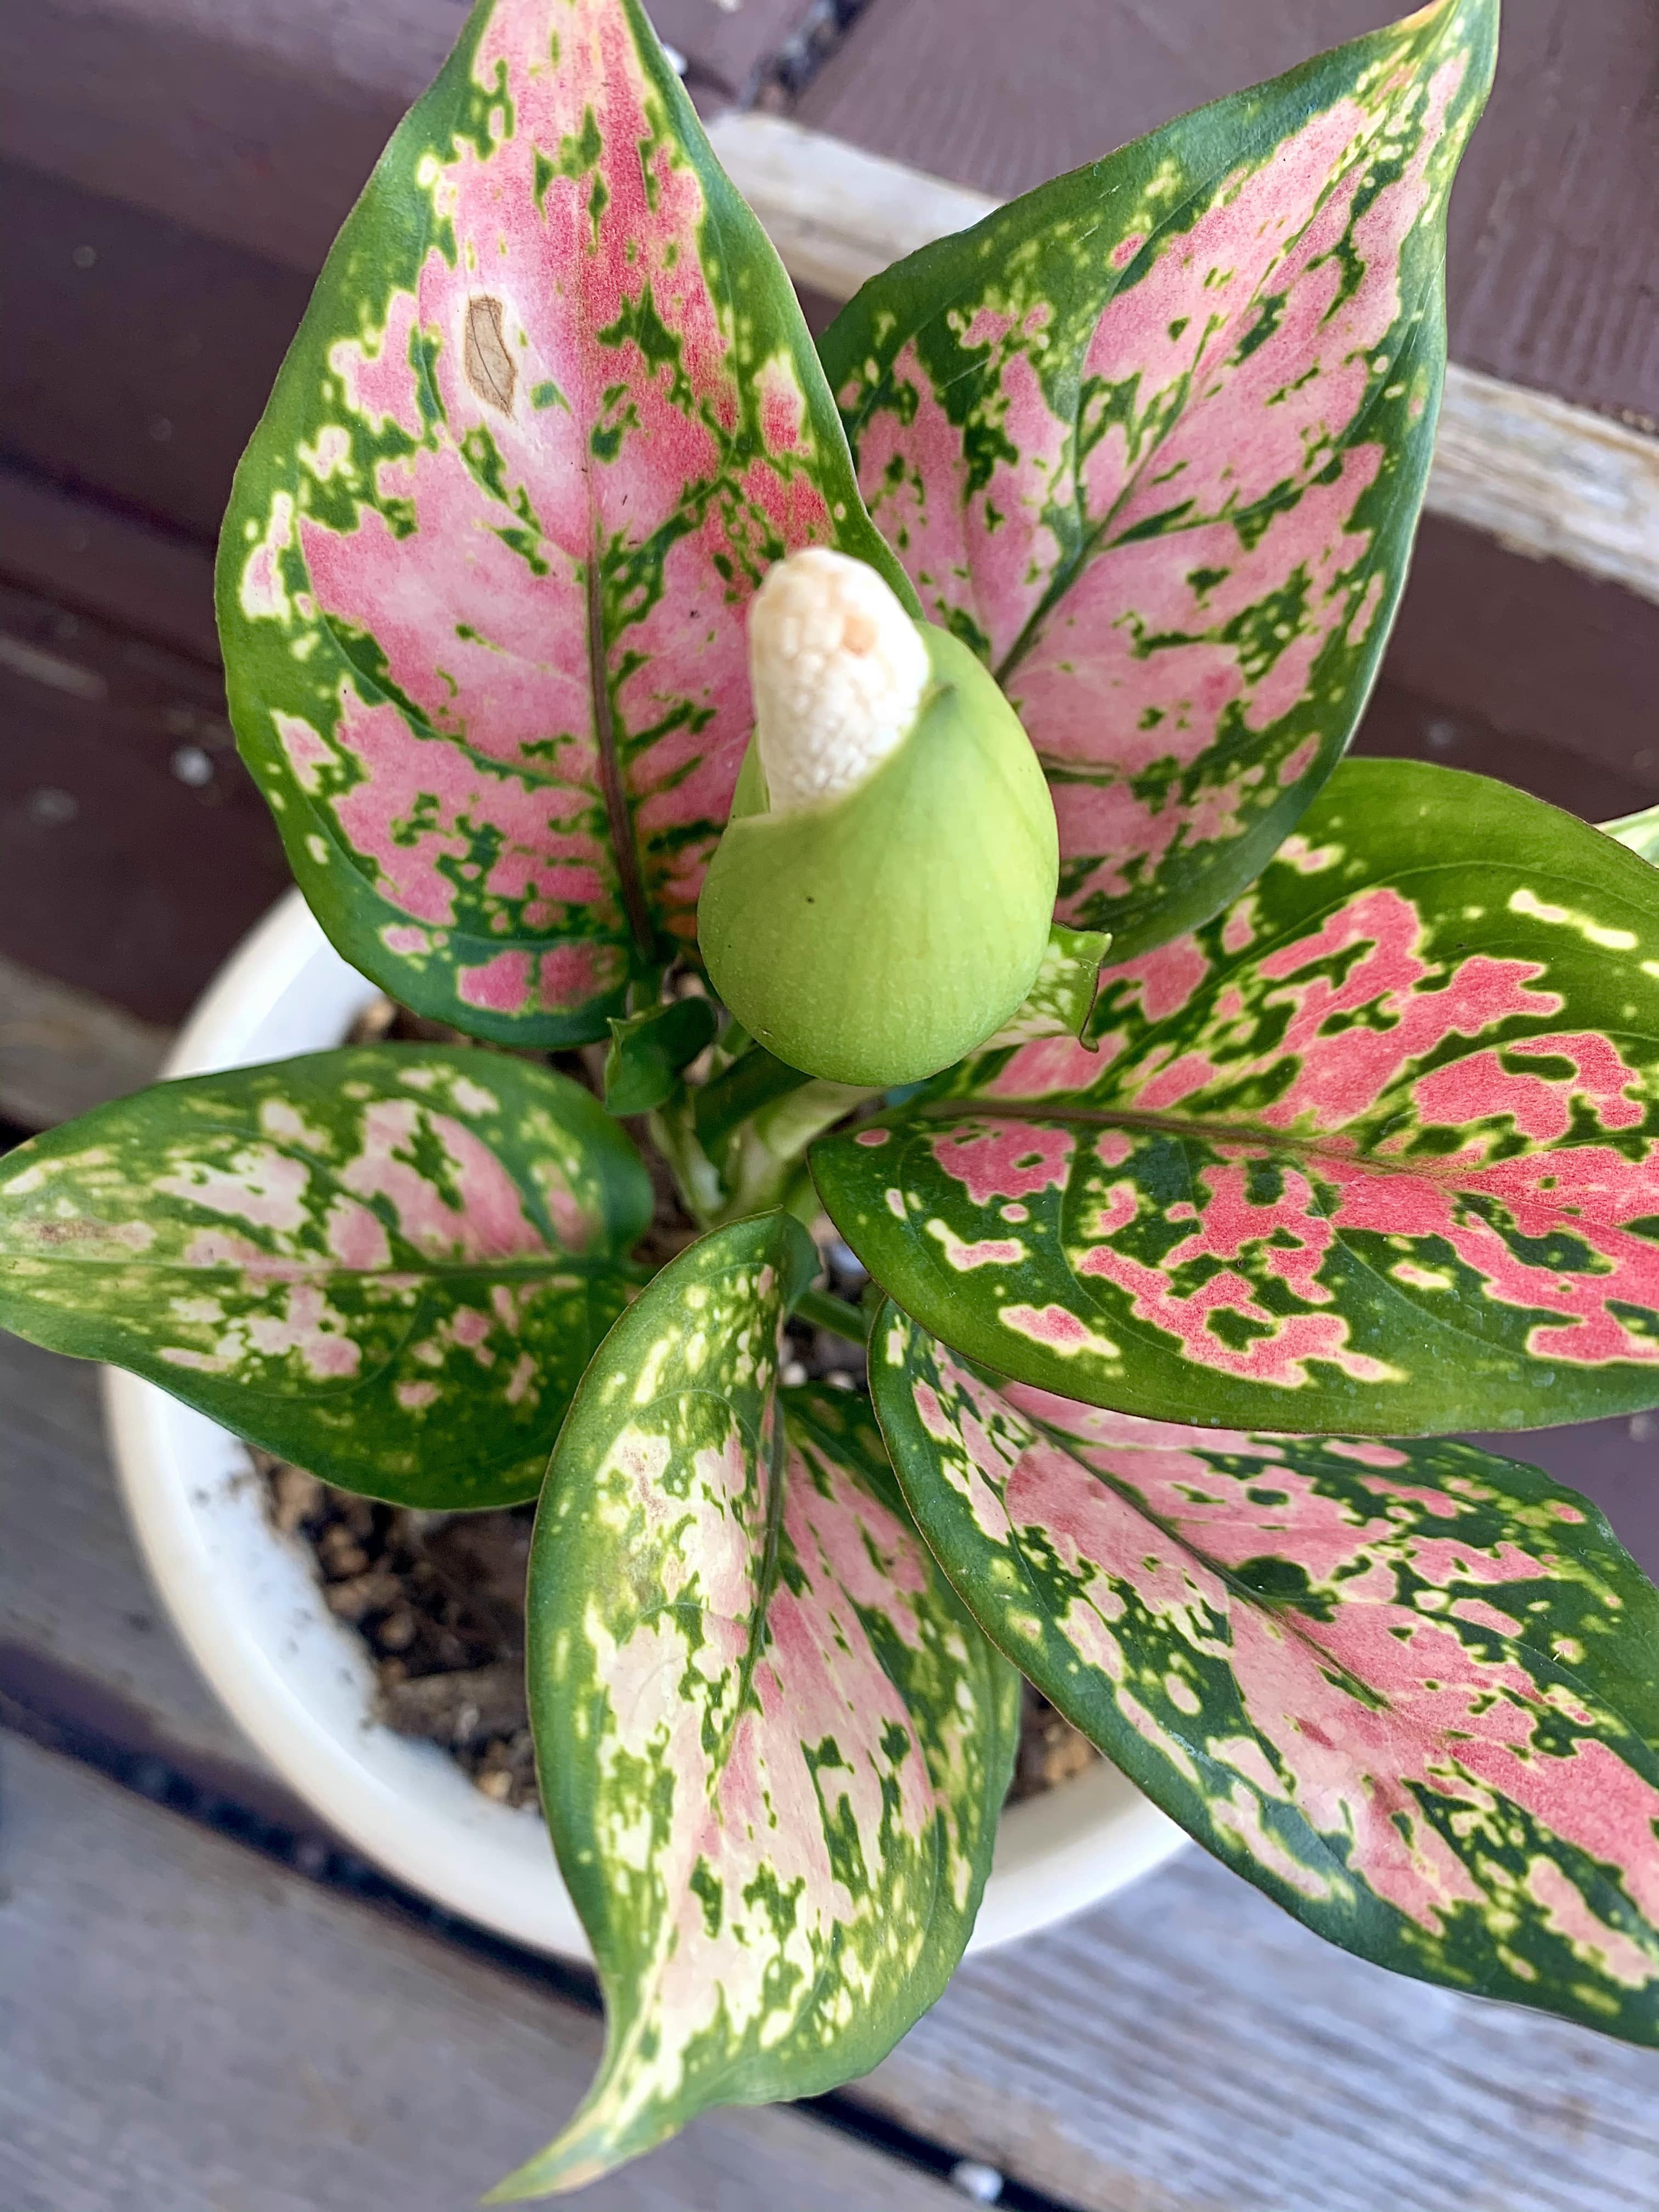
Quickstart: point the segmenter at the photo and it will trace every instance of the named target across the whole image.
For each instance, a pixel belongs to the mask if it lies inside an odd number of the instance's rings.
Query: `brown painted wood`
[[[15,1739],[3,1746],[4,1822],[0,1830],[0,2201],[9,2212],[458,2212],[550,2136],[578,2102],[600,2050],[599,2022],[531,1984],[124,1793],[94,1774]],[[787,2110],[711,2115],[671,2144],[572,2200],[597,2212],[944,2212],[955,2199],[943,2185]]]
[[[1659,605],[1553,562],[1528,561],[1474,531],[1429,517],[1419,528],[1413,566],[1377,688],[1355,743],[1359,753],[1407,754],[1499,778],[1591,820],[1604,819],[1659,800],[1659,736],[1651,704],[1659,665]]]
[[[268,811],[235,754],[216,671],[0,584],[0,712],[8,732],[0,756],[0,954],[89,991],[155,1024],[180,1019],[232,945],[286,886],[288,873]]]
[[[7,162],[0,164],[0,317],[8,335],[0,352],[0,442],[5,458],[211,545],[235,467],[309,296],[309,283],[297,273],[137,210]]]
[[[201,542],[147,526],[103,501],[75,498],[40,476],[0,465],[0,579],[6,579],[71,615],[88,615],[213,668],[218,665],[211,553]]]
[[[1513,0],[1506,9],[1497,86],[1453,195],[1449,268],[1453,356],[1465,363],[1592,407],[1659,416],[1659,15],[1646,0]],[[1012,9],[992,0],[876,0],[793,109],[798,120],[926,170],[1006,198],[1101,155],[1183,110],[1267,76],[1401,12],[1387,0],[1282,0],[1245,7],[1214,0],[1028,0]]]
[[[1652,798],[1659,798],[1659,732],[1654,715],[1655,685],[1659,675],[1659,606],[1555,563],[1517,557],[1475,532],[1431,517],[1419,528],[1405,599],[1386,656],[1388,681],[1470,714],[1484,715],[1505,733],[1559,747],[1639,783]],[[1598,809],[1588,792],[1574,810],[1596,819]]]
[[[291,0],[277,8],[258,0],[37,0],[37,5],[0,11],[0,76],[9,94],[0,119],[0,152],[42,173],[183,223],[206,234],[313,276],[400,116],[434,75],[465,18],[465,0]],[[811,13],[811,0],[657,0],[651,12],[662,37],[685,57],[693,95],[716,105],[742,95]]]
[[[648,10],[661,37],[684,55],[689,64],[686,82],[695,98],[706,106],[719,100],[750,97],[776,57],[822,12],[809,0],[653,0]]]

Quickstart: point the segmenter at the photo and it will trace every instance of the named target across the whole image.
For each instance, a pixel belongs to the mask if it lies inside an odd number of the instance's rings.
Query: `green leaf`
[[[712,1150],[753,1115],[814,1080],[752,1043],[696,1094],[694,1121],[698,1139]]]
[[[1272,82],[1194,112],[907,258],[866,286],[820,342],[872,515],[914,578],[926,614],[969,642],[998,676],[1036,744],[1052,784],[1061,840],[1061,919],[1114,930],[1123,958],[1208,919],[1254,877],[1333,769],[1361,714],[1402,584],[1433,442],[1445,352],[1443,270],[1446,192],[1492,74],[1498,0],[1443,0]]]
[[[420,1507],[486,1508],[535,1496],[573,1389],[629,1291],[625,1255],[651,1219],[652,1185],[631,1145],[589,1093],[559,1074],[514,1059],[456,1048],[379,1044],[160,1085],[35,1138],[0,1160],[0,1324],[52,1349],[129,1368],[264,1448],[351,1490]]]
[[[861,1261],[909,1314],[968,1355],[1024,1382],[1129,1412],[1263,1428],[1399,1434],[1467,1427],[1528,1428],[1659,1403],[1659,878],[1648,864],[1567,815],[1487,780],[1401,761],[1346,763],[1249,894],[1195,935],[1107,970],[1091,1024],[1097,1053],[1053,1038],[965,1062],[910,1107],[816,1146],[811,1166],[828,1209]]]
[[[872,1384],[901,1485],[924,1534],[984,1628],[1051,1702],[1206,1848],[1328,1939],[1381,1964],[1423,1978],[1548,2010],[1640,2043],[1659,2042],[1659,1598],[1593,1506],[1537,1471],[1452,1441],[1407,1445],[1244,1434],[1146,1422],[971,1374],[887,1305],[872,1335]]]
[[[609,1113],[623,1117],[657,1110],[680,1090],[679,1073],[713,1042],[718,1024],[716,1008],[708,999],[693,996],[656,1006],[633,1018],[610,1021],[612,1041],[605,1066],[605,1103]]]
[[[608,1339],[571,1408],[538,1521],[530,1575],[530,1698],[549,1826],[605,1985],[608,2038],[599,2081],[562,2136],[495,2191],[495,2202],[575,2188],[661,2140],[707,2106],[814,2094],[870,2069],[939,1992],[961,1954],[978,1906],[1018,1732],[1018,1680],[980,1636],[908,1522],[866,1406],[833,1390],[776,1391],[776,1332],[817,1266],[811,1242],[790,1218],[777,1213],[724,1229],[690,1249],[653,1282]]]
[[[1030,993],[1012,1018],[981,1050],[994,1050],[1051,1036],[1085,1037],[1098,989],[1100,970],[1112,941],[1108,933],[1072,930],[1057,924],[1051,927],[1048,948]]]
[[[788,281],[758,225],[725,177],[637,0],[478,0],[449,63],[397,132],[333,250],[237,479],[222,543],[217,594],[233,720],[307,897],[342,953],[405,1004],[473,1034],[526,1046],[603,1037],[629,985],[694,940],[696,900],[751,729],[744,611],[767,565],[805,542],[833,541],[909,587],[860,507],[842,429]]]

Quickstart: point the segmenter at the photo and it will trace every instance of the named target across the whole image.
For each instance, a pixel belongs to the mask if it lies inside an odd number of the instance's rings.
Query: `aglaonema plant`
[[[873,280],[813,349],[780,264],[723,174],[635,0],[480,0],[449,64],[399,130],[336,246],[237,480],[219,564],[220,615],[235,727],[315,914],[346,957],[416,1013],[497,1048],[378,1043],[155,1087],[21,1146],[0,1169],[0,1319],[41,1344],[122,1364],[337,1485],[430,1508],[540,1499],[528,1589],[530,1693],[548,1827],[602,1976],[610,2031],[598,2083],[564,2133],[495,2192],[503,2201],[580,2186],[711,2106],[818,2092],[872,2066],[943,1988],[971,1931],[1012,1760],[1020,1672],[1206,1848],[1333,1942],[1406,1972],[1659,2043],[1659,1600],[1593,1508],[1534,1470],[1449,1438],[1659,1405],[1659,890],[1644,819],[1609,837],[1500,785],[1408,763],[1343,763],[1403,583],[1440,398],[1445,196],[1492,75],[1497,0],[1445,0],[1045,186]],[[861,1330],[814,1282],[819,1205],[870,1271],[869,1399],[780,1384],[780,1329],[792,1310]],[[653,1207],[639,1141],[656,1146],[702,1236],[655,1273],[634,1256]],[[602,1103],[574,1047],[609,1041]]]

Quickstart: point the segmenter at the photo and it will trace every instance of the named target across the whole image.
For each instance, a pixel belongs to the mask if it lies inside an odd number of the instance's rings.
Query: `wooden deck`
[[[461,0],[46,0],[0,22],[0,63],[14,95],[0,120],[0,279],[9,293],[0,408],[0,1145],[147,1079],[190,1000],[285,878],[272,830],[228,747],[210,616],[210,541],[229,476],[325,245],[386,133],[455,32]],[[92,1370],[0,1337],[0,2212],[455,2212],[556,2130],[582,2090],[601,2033],[589,1982],[435,1916],[342,1850],[252,1753],[185,1659],[143,1579],[112,1488]],[[994,2167],[1013,2212],[1645,2212],[1659,2204],[1659,2055],[1396,1978],[1328,1949],[1219,1868],[1192,1851],[1104,1908],[975,1963],[873,2075],[811,2108],[719,2115],[575,2203],[647,2212],[943,2212],[961,2160]],[[863,12],[808,0],[659,0],[653,11],[706,109],[748,101],[981,192],[1000,194],[1395,11],[1384,0],[872,0]],[[1645,434],[1659,410],[1652,115],[1659,31],[1643,0],[1510,0],[1504,73],[1453,215],[1454,349],[1462,362]],[[1529,558],[1445,516],[1430,522],[1361,744],[1497,772],[1593,817],[1659,799],[1659,609],[1644,584]],[[1651,1571],[1659,1571],[1658,1417],[1528,1438],[1526,1452],[1597,1498]]]

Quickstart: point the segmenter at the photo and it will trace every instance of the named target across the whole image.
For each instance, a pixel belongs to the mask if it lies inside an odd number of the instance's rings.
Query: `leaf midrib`
[[[1163,447],[1188,418],[1192,405],[1191,392],[1202,367],[1212,332],[1207,329],[1186,375],[1188,396],[1164,430],[1147,448],[1108,510],[1094,527],[1081,529],[1075,555],[1062,564],[994,673],[1002,687],[1040,641],[1047,623],[1101,551],[1111,550],[1108,535],[1125,505],[1138,490]],[[1285,244],[1274,267],[1280,268],[1343,180],[1370,157],[1382,128],[1381,123],[1364,140],[1359,154],[1329,179],[1304,223]],[[1355,443],[1362,427],[1380,403],[1381,386],[1370,392],[1334,444],[1335,453],[1345,453]],[[1231,170],[1223,169],[1208,175],[1164,222],[1164,236],[1171,235],[1175,214],[1182,213],[1218,186]],[[1080,430],[1081,377],[1075,386],[1069,449],[1075,454]],[[1231,519],[1224,514],[1178,523],[1170,534]],[[1081,524],[1079,458],[1072,469],[1075,490],[1071,504]],[[1120,280],[1100,307],[1101,317],[1125,289]],[[1403,301],[1390,329],[1398,328],[1407,310]],[[1261,283],[1250,295],[1248,307],[1263,295]],[[1298,500],[1314,479],[1311,475],[1297,494]],[[1285,489],[1275,485],[1267,496]]]
[[[1362,1149],[1344,1147],[1335,1135],[1305,1139],[1252,1123],[1187,1118],[1125,1109],[1051,1105],[1041,1100],[983,1099],[967,1094],[951,1099],[920,1102],[909,1109],[906,1119],[934,1121],[981,1118],[1066,1122],[1090,1127],[1123,1127],[1175,1139],[1248,1146],[1316,1161],[1326,1160],[1371,1172],[1425,1176],[1452,1182],[1517,1160],[1559,1157],[1580,1150],[1596,1140],[1540,1146],[1474,1164],[1451,1155],[1388,1158]]]

